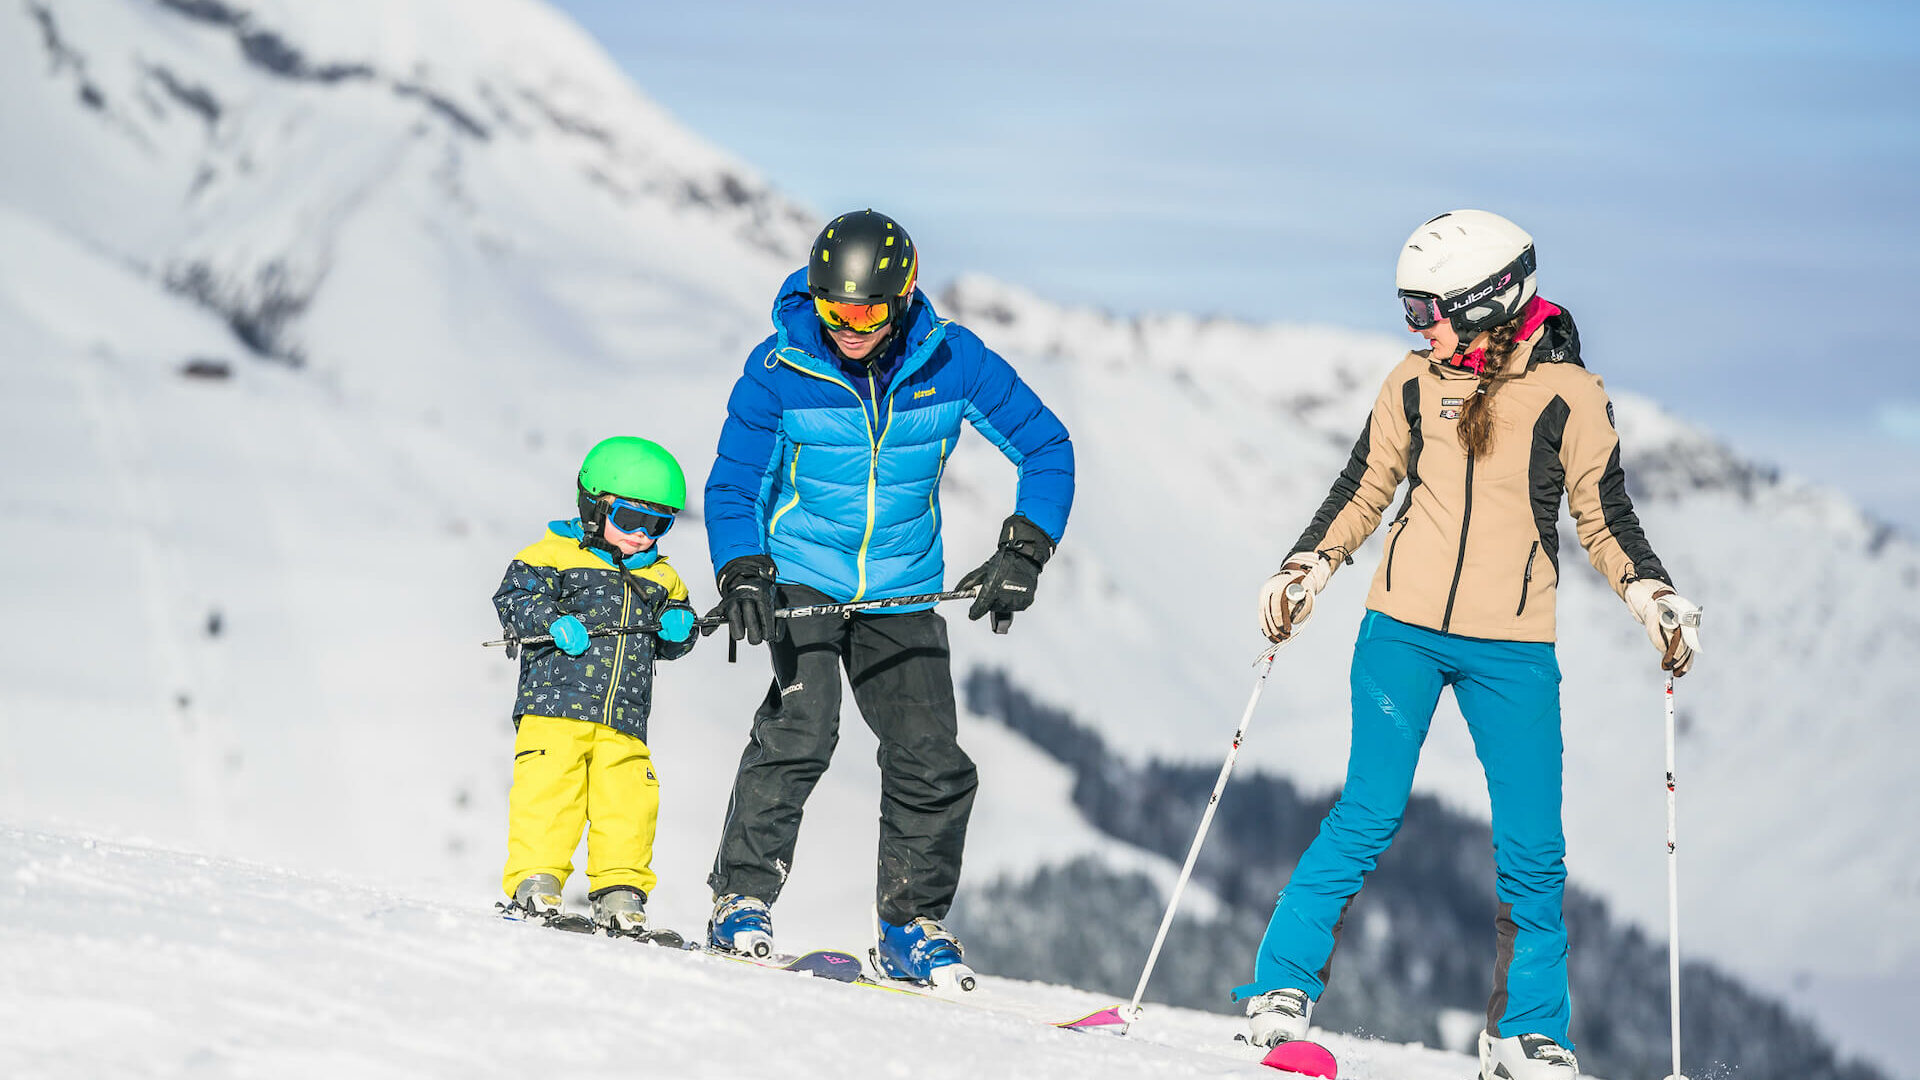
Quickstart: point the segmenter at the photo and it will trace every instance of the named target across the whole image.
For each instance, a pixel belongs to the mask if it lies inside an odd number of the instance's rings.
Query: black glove
[[[733,559],[720,570],[716,578],[722,601],[706,616],[702,635],[712,633],[718,626],[717,620],[724,620],[735,642],[745,637],[750,646],[778,637],[782,630],[773,615],[776,563],[766,555],[749,555]]]
[[[975,621],[993,612],[996,631],[1001,631],[1013,614],[1030,607],[1040,571],[1053,552],[1054,544],[1048,535],[1023,516],[1016,514],[1005,519],[997,552],[978,568],[963,577],[955,586],[956,591],[979,590],[968,612],[969,619]]]

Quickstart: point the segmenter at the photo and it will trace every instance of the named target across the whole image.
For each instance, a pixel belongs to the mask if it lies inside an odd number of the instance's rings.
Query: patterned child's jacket
[[[657,550],[638,553],[616,564],[613,555],[581,546],[582,524],[576,520],[551,522],[546,537],[517,553],[493,599],[503,627],[516,636],[544,635],[559,616],[573,614],[591,631],[639,623],[655,623],[671,608],[692,609],[684,583]],[[528,645],[522,654],[514,720],[530,713],[602,723],[646,741],[655,659],[674,660],[690,652],[698,635],[678,643],[665,641],[651,632],[592,637],[589,650],[574,658],[549,643]]]

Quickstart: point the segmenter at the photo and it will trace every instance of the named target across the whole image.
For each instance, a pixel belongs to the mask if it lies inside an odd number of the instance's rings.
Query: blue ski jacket
[[[892,370],[860,374],[838,362],[811,303],[804,268],[786,279],[773,305],[774,334],[751,351],[733,391],[704,496],[711,559],[716,570],[740,556],[764,554],[775,559],[778,581],[806,585],[842,602],[940,591],[945,573],[939,525],[939,483],[965,418],[1020,470],[1016,510],[1058,542],[1064,533],[1074,490],[1073,451],[1067,430],[1006,362],[968,329],[937,316],[924,294],[918,292]]]

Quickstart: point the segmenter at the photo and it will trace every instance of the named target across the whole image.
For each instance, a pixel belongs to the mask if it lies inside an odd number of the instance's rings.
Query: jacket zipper
[[[791,499],[784,505],[778,509],[770,520],[768,526],[768,536],[772,535],[781,517],[796,506],[800,499],[800,494],[797,485],[797,464],[803,445],[796,443],[790,465],[789,484],[793,491]]]
[[[1540,543],[1537,539],[1532,544],[1525,566],[1522,592],[1519,605],[1516,610],[1516,619],[1523,613],[1527,604],[1530,592],[1531,570],[1540,547]]]
[[[930,511],[933,517],[933,523],[936,534],[939,527],[938,508],[937,502],[941,480],[943,476],[948,444],[949,440],[943,439],[941,443],[940,456],[935,477],[929,497]]]
[[[1472,488],[1475,459],[1470,450],[1467,454],[1464,487],[1464,503],[1459,545],[1455,569],[1440,629],[1443,634],[1449,632],[1450,621],[1464,565],[1472,505]]]
[[[603,707],[602,723],[612,726],[612,707],[618,692],[619,680],[624,657],[625,646],[630,635],[620,633],[616,638],[616,653],[610,675],[607,697]],[[632,598],[635,591],[626,578],[625,568],[616,567],[616,573],[620,576],[622,588],[622,611],[618,625],[626,626],[630,619]]]
[[[1397,529],[1390,544],[1385,567],[1385,590],[1391,592],[1391,570],[1394,554],[1399,539],[1404,532],[1408,518],[1403,517],[1392,523],[1389,529]]]

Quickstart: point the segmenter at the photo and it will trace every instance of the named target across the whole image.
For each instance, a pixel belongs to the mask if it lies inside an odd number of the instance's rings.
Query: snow
[[[1082,991],[986,977],[973,1000],[955,1004],[754,968],[736,961],[501,920],[484,910],[485,893],[409,895],[350,877],[308,877],[271,866],[44,832],[0,827],[0,950],[10,959],[0,985],[0,1074],[56,1080],[162,1076],[315,1078],[561,1075],[586,1078],[645,1075],[687,1078],[777,1075],[794,1080],[848,1076],[940,1078],[1097,1076],[1183,1078],[1273,1075],[1234,1037],[1237,1018],[1166,1008],[1152,1008],[1126,1038],[1064,1031],[1049,1026],[1114,1003]],[[1457,1080],[1474,1068],[1466,1056],[1321,1033],[1354,1080]]]
[[[0,632],[0,823],[97,839],[21,838],[21,870],[58,879],[60,859],[181,867],[193,858],[114,844],[163,845],[280,868],[220,869],[209,881],[270,906],[275,875],[351,874],[351,883],[302,885],[301,911],[327,912],[363,890],[430,897],[335,921],[345,940],[452,983],[475,1018],[417,1060],[535,1029],[483,1000],[472,972],[442,967],[397,936],[424,927],[474,964],[501,928],[472,914],[493,897],[503,845],[513,665],[476,644],[498,632],[488,600],[508,557],[569,508],[579,454],[613,432],[645,434],[673,448],[699,485],[731,380],[819,217],[663,114],[572,25],[532,0],[203,3],[237,25],[138,0],[32,0],[0,13],[0,458],[0,555],[14,568]],[[1649,535],[1686,593],[1708,610],[1702,663],[1680,687],[1683,899],[1688,952],[1748,973],[1796,972],[1910,988],[1920,967],[1920,833],[1920,793],[1905,762],[1920,555],[1833,494],[1760,474],[1652,402],[1623,397],[1619,411]],[[941,303],[1014,360],[1073,430],[1081,475],[1075,516],[1034,607],[1001,639],[951,613],[957,670],[995,664],[1127,753],[1218,762],[1251,688],[1255,593],[1337,473],[1399,341],[1324,327],[1259,326],[1173,315],[1125,321],[973,278],[948,289]],[[1665,927],[1659,678],[1642,632],[1567,543],[1561,604],[1571,871],[1658,938]],[[707,867],[765,667],[755,650],[730,669],[718,639],[662,670],[651,742],[663,781],[655,917],[686,928],[704,923]],[[1072,808],[1066,772],[1002,728],[963,716],[962,739],[983,768],[966,877],[978,883],[1089,853],[1170,882],[1176,868],[1106,839]],[[865,940],[877,833],[873,739],[849,712],[838,757],[815,796],[776,919],[783,934],[826,943]],[[1312,625],[1277,668],[1241,760],[1328,788],[1345,772],[1345,663],[1378,542],[1333,580]],[[951,580],[985,556],[1013,496],[1013,472],[983,440],[966,439],[949,465],[942,497]],[[1442,716],[1421,764],[1420,787],[1484,816],[1485,784],[1461,726]],[[124,976],[66,987],[160,1039],[179,1000],[139,1001],[144,960],[123,954]],[[76,936],[62,905],[41,904],[7,930],[23,950],[134,948]],[[333,82],[276,73],[246,59],[240,35],[265,31],[315,65],[350,65],[366,74]],[[337,992],[281,1001],[279,1023],[321,1063],[356,1049],[299,1034],[303,1007],[379,1028]],[[704,607],[713,597],[697,500],[663,546]],[[522,958],[592,957],[607,976],[696,959],[623,957],[534,936]],[[178,914],[155,942],[187,958],[231,936]],[[266,945],[216,963],[269,1001]],[[165,1044],[189,1056],[286,1052],[187,1040]],[[71,999],[33,1006],[49,1033],[85,1012]],[[197,357],[230,364],[226,380],[181,377]],[[152,869],[168,912],[191,900]],[[591,999],[545,968],[534,985]],[[304,954],[323,984],[323,945]]]

